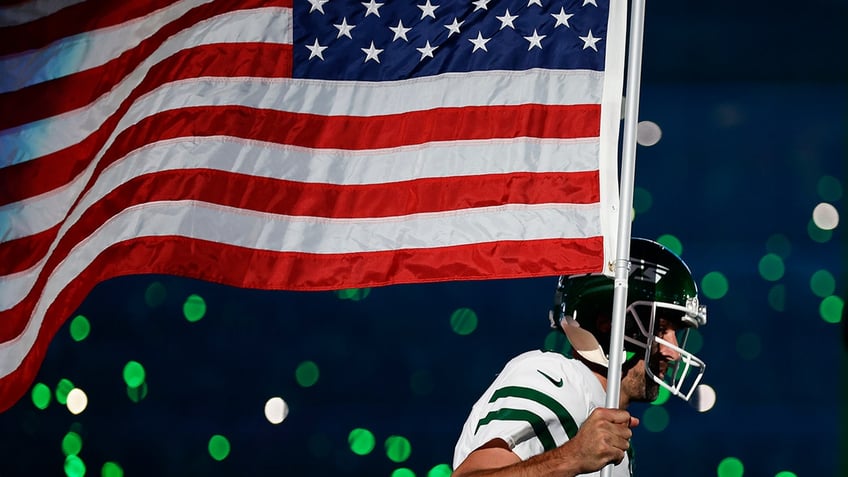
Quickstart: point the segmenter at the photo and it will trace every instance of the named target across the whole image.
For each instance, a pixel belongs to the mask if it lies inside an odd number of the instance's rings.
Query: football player
[[[619,407],[614,409],[605,408],[614,287],[614,278],[599,274],[559,277],[551,318],[551,326],[565,333],[571,345],[571,358],[554,351],[529,351],[510,360],[472,409],[455,448],[453,477],[486,476],[557,476],[596,475],[608,464],[614,464],[613,476],[632,476],[630,449],[631,430],[639,421],[625,410],[631,402],[651,402],[657,398],[660,387],[685,400],[690,400],[705,370],[704,362],[686,350],[686,337],[689,330],[706,324],[706,307],[699,302],[696,284],[688,267],[676,254],[654,241],[633,238],[631,247]]]

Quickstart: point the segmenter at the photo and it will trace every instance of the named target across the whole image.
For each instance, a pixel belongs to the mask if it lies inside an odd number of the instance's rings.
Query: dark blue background
[[[54,401],[45,411],[36,410],[28,396],[1,416],[0,476],[62,475],[61,439],[71,428],[81,432],[87,475],[100,475],[100,465],[110,460],[120,463],[127,475],[315,475],[388,476],[401,465],[424,477],[434,465],[451,462],[453,447],[468,410],[506,360],[521,351],[540,347],[547,334],[546,314],[553,294],[554,278],[396,286],[373,289],[363,301],[343,300],[333,293],[260,292],[174,278],[146,276],[115,279],[98,286],[78,311],[91,321],[91,336],[78,344],[69,338],[67,325],[58,332],[37,380],[54,388],[59,378],[68,378],[88,393],[89,407],[76,417]],[[684,257],[698,277],[715,270],[729,278],[729,292],[719,300],[707,300],[710,315],[700,356],[709,364],[705,380],[719,396],[714,409],[702,415],[678,400],[665,404],[671,420],[664,431],[635,430],[638,476],[714,476],[719,462],[730,455],[743,461],[746,476],[773,476],[785,469],[802,476],[846,476],[845,411],[845,325],[825,323],[818,315],[819,298],[809,290],[812,272],[827,268],[837,279],[837,292],[845,296],[845,198],[836,204],[844,221],[826,244],[810,240],[807,231],[821,175],[839,177],[844,187],[848,131],[847,4],[834,1],[748,3],[648,2],[640,118],[658,123],[664,132],[659,145],[638,148],[636,186],[652,196],[652,205],[634,220],[633,235],[655,238],[668,233],[682,239]],[[785,310],[776,312],[767,302],[772,283],[761,278],[756,268],[771,235],[785,234],[792,246],[780,284],[786,286]],[[149,395],[138,404],[128,401],[120,370],[131,359],[146,367]],[[347,443],[348,432],[360,426],[375,433],[377,449],[365,457],[352,454]],[[473,309],[480,320],[476,332],[463,337],[450,330],[450,315],[461,306]],[[389,461],[381,446],[390,434],[408,437],[413,453],[403,465]],[[265,421],[261,408],[271,396],[282,396],[292,408],[287,420],[275,426]],[[182,316],[182,304],[191,293],[204,297],[208,311],[201,321],[189,324]],[[305,389],[295,382],[295,368],[306,359],[318,363],[321,375],[316,385]],[[205,446],[213,433],[227,436],[233,450],[223,462],[211,460]],[[737,352],[737,339],[748,332],[760,337],[761,353],[751,360]],[[144,303],[145,291],[155,280],[164,285],[168,298],[155,308]],[[632,408],[640,416],[646,405]]]

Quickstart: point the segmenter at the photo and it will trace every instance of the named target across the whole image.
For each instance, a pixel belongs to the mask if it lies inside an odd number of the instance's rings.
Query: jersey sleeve
[[[586,397],[585,384],[561,356],[538,352],[520,356],[509,363],[474,406],[462,433],[455,457],[455,464],[461,462],[467,454],[494,439],[502,439],[523,460],[559,446],[575,435],[579,426],[586,418],[592,407]]]

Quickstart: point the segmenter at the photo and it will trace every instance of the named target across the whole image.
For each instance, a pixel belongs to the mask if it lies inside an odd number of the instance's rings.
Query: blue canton
[[[325,0],[294,0],[293,77],[338,80],[383,81],[430,76],[448,72],[462,72],[492,70],[525,70],[534,68],[603,70],[609,0],[385,0],[381,1]]]

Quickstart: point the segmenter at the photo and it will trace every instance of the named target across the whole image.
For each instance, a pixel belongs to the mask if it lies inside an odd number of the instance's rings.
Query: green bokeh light
[[[781,471],[776,474],[775,477],[797,477],[797,474],[793,473],[795,472],[787,471]]]
[[[394,435],[396,436],[389,436],[386,440],[384,446],[387,457],[394,462],[398,463],[406,461],[409,457],[411,453],[411,446],[409,441],[404,437]]]
[[[211,437],[208,444],[208,452],[213,459],[217,461],[222,461],[229,455],[231,448],[229,440],[224,436],[216,434]]]
[[[760,259],[758,266],[759,273],[765,280],[774,282],[781,279],[785,272],[785,266],[783,260],[779,255],[772,253],[768,253]]]
[[[84,462],[76,455],[70,455],[65,458],[64,469],[66,476],[71,477],[81,477],[85,475],[86,469]]]
[[[742,477],[744,472],[744,467],[742,463],[738,458],[732,457],[725,457],[719,464],[717,468],[717,477]]]
[[[148,385],[146,381],[141,384],[142,385],[137,387],[133,387],[127,386],[127,396],[132,402],[137,403],[144,399],[148,393]]]
[[[725,275],[717,271],[707,273],[702,279],[701,285],[704,295],[708,298],[716,300],[725,296],[729,288],[729,284]]]
[[[841,182],[835,177],[828,175],[824,175],[819,180],[817,184],[817,191],[821,199],[828,202],[835,202],[841,199],[843,192],[843,188]]]
[[[770,307],[776,311],[782,312],[785,311],[785,306],[786,296],[785,285],[779,284],[774,286],[770,289],[767,297]]]
[[[360,289],[345,289],[336,291],[336,295],[339,299],[346,300],[359,301],[364,299],[370,294],[371,288],[364,288]]]
[[[352,452],[358,455],[366,455],[374,450],[376,441],[373,433],[366,429],[360,428],[356,428],[349,433],[348,440],[349,445]]]
[[[829,323],[840,323],[844,304],[843,300],[837,296],[833,295],[824,298],[819,307],[819,312],[822,319]]]
[[[660,406],[666,403],[669,399],[671,395],[670,391],[664,387],[660,386],[657,398],[650,404]]]
[[[807,232],[810,239],[818,243],[826,243],[831,239],[833,234],[832,230],[824,230],[818,227],[812,219],[807,223]]]
[[[35,407],[41,410],[46,409],[50,403],[52,394],[49,386],[39,382],[34,384],[31,391],[31,398]]]
[[[75,387],[73,383],[68,379],[62,378],[58,383],[55,392],[56,401],[60,404],[65,405],[67,401],[67,396],[70,391]]]
[[[140,386],[145,382],[146,374],[144,367],[139,362],[130,360],[123,368],[123,378],[127,386],[131,388],[136,388]]]
[[[642,424],[649,432],[661,432],[669,425],[669,415],[665,408],[661,406],[651,406],[646,409],[642,417]]]
[[[145,289],[145,302],[149,308],[155,308],[164,303],[167,297],[167,292],[165,286],[160,282],[154,281]]]
[[[397,468],[399,469],[395,469],[391,474],[390,473],[391,477],[415,477],[416,474],[410,469],[406,468]]]
[[[468,335],[475,331],[478,323],[478,318],[475,312],[469,308],[459,308],[453,312],[450,318],[450,326],[454,332],[460,335]]]
[[[747,360],[752,360],[756,358],[760,355],[762,348],[761,340],[758,334],[750,332],[739,334],[736,340],[736,350],[740,357]]]
[[[665,234],[660,236],[657,240],[657,242],[666,247],[676,254],[682,256],[683,251],[683,247],[682,243],[676,236],[669,234]]]
[[[71,337],[74,341],[79,342],[88,337],[91,329],[89,320],[84,315],[77,315],[70,323],[69,329]]]
[[[295,372],[296,380],[301,387],[311,387],[318,381],[320,374],[319,367],[315,362],[307,360],[299,364]]]
[[[766,243],[766,248],[767,252],[776,254],[785,260],[791,255],[791,241],[783,234],[779,234],[774,234],[769,237]]]
[[[195,294],[191,294],[186,300],[183,305],[183,314],[187,321],[192,322],[196,322],[203,318],[206,312],[206,304],[203,298]]]
[[[101,469],[101,477],[123,477],[124,474],[123,469],[118,463],[109,461],[104,463]]]
[[[61,446],[63,453],[67,456],[74,455],[78,455],[82,448],[82,439],[80,435],[76,432],[70,431],[62,438]]]
[[[652,206],[653,202],[653,198],[651,193],[646,189],[639,187],[635,187],[634,192],[633,199],[634,209],[637,214],[641,214],[647,212]]]
[[[823,298],[833,294],[836,288],[835,280],[832,274],[828,271],[823,269],[814,272],[810,280],[810,288],[816,296]]]
[[[451,466],[447,464],[439,464],[429,470],[426,477],[450,477],[452,470]]]

